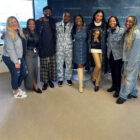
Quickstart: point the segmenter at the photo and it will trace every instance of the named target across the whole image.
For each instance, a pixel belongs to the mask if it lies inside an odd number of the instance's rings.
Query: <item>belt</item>
[[[37,48],[29,47],[27,47],[27,50],[31,50],[32,51],[36,54],[37,52]]]

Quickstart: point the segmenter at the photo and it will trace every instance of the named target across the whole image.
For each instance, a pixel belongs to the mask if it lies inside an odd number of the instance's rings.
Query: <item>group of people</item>
[[[95,66],[93,71],[92,82],[94,86],[94,91],[97,92],[99,88],[101,77],[102,70],[105,74],[107,72],[109,67],[107,62],[109,62],[112,80],[112,86],[106,91],[111,92],[115,91],[113,95],[115,97],[119,97],[115,103],[122,104],[127,100],[125,99],[137,98],[138,94],[137,85],[138,74],[140,69],[140,31],[138,30],[137,21],[136,17],[132,16],[127,17],[125,23],[126,29],[121,28],[118,21],[117,17],[113,16],[110,17],[106,23],[104,12],[102,10],[98,10],[94,13],[92,21],[88,26],[85,23],[83,18],[80,14],[74,17],[74,23],[70,22],[71,18],[71,14],[68,10],[64,12],[62,21],[56,23],[51,15],[52,11],[51,7],[47,6],[43,8],[44,17],[39,18],[38,20],[30,19],[27,22],[27,27],[22,30],[16,18],[12,16],[7,19],[6,29],[6,33],[2,38],[4,39],[3,60],[7,66],[11,74],[11,83],[15,99],[16,98],[23,98],[27,97],[26,92],[19,88],[24,79],[24,85],[27,90],[33,90],[37,93],[42,93],[42,91],[47,89],[49,85],[52,89],[54,86],[53,81],[56,81],[58,75],[58,86],[63,86],[64,70],[65,65],[65,76],[67,84],[71,86],[72,84],[72,63],[75,63],[77,66],[79,86],[79,91],[80,93],[84,92],[83,83],[84,71],[85,63],[86,65],[88,56],[91,55]],[[40,59],[40,80],[43,84],[42,90],[41,90],[37,84],[38,68],[38,55]],[[125,75],[124,81],[122,85],[121,84],[122,74]]]

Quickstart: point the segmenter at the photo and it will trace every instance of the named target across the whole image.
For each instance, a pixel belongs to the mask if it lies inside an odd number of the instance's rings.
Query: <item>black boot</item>
[[[111,88],[107,89],[108,92],[112,92],[116,90],[115,89],[113,86]]]
[[[138,97],[131,94],[129,94],[127,98],[129,99],[134,98],[138,98]]]
[[[48,86],[48,83],[44,83],[43,88],[42,86],[42,90],[46,90]]]
[[[96,93],[99,89],[99,86],[95,86],[94,90]]]
[[[119,98],[119,91],[115,91],[115,94],[114,92],[113,97],[117,98],[118,96]]]
[[[54,85],[50,79],[48,82],[48,83],[51,88],[54,88]]]
[[[121,97],[119,97],[116,102],[118,104],[122,104],[127,100]]]

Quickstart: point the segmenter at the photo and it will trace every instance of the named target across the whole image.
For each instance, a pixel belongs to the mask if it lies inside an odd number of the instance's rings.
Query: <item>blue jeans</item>
[[[11,76],[11,83],[13,90],[17,90],[20,86],[25,77],[26,77],[27,73],[27,67],[26,67],[24,58],[21,59],[21,63],[20,68],[15,68],[15,64],[10,60],[10,57],[4,56],[2,58],[4,62],[7,66],[10,72]]]
[[[136,86],[137,86],[138,75],[140,68],[140,61],[138,61],[133,68],[127,68],[127,62],[124,63],[125,70],[126,74],[124,82],[124,86],[123,84],[120,91],[120,97],[123,97],[121,98],[127,99],[129,93],[130,94],[131,94],[135,96],[138,96],[138,91]]]

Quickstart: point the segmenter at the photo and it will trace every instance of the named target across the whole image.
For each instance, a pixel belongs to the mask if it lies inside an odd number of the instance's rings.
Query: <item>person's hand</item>
[[[84,23],[83,25],[84,29],[86,27],[86,23]]]
[[[15,66],[15,68],[20,68],[20,64],[18,63],[16,63]]]
[[[1,39],[4,39],[5,35],[5,33],[4,31],[1,37]]]
[[[41,17],[37,20],[42,21],[43,21],[43,17]]]

